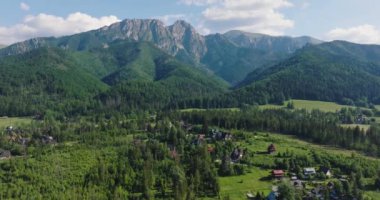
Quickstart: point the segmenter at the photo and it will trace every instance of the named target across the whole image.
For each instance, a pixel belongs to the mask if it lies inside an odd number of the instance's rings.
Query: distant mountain
[[[309,37],[305,36],[299,37],[277,36],[271,36],[262,34],[252,33],[234,30],[235,31],[229,31],[223,35],[228,38],[232,42],[240,47],[244,47],[249,48],[260,50],[270,53],[270,52],[275,53],[275,52],[282,53],[286,53],[290,54],[303,47],[307,44],[318,44],[322,43],[322,41]]]
[[[304,47],[296,52],[292,57],[277,64],[271,67],[254,71],[240,84],[239,89],[234,92],[239,98],[251,99],[255,97],[265,103],[265,101],[279,102],[282,98],[293,98],[332,101],[343,103],[380,103],[380,46],[374,45],[362,45],[339,41],[335,41],[318,45]]]
[[[245,78],[247,74],[258,68],[269,66],[290,56],[296,50],[308,44],[317,44],[321,41],[307,37],[294,38],[288,37],[276,37],[260,34],[254,34],[238,31],[231,31],[224,34],[218,34],[206,36],[206,40],[208,51],[201,61],[219,76],[231,83],[233,86]]]
[[[222,35],[218,34],[205,36],[200,35],[191,25],[184,21],[178,21],[170,26],[165,26],[161,21],[152,19],[143,20],[139,19],[133,19],[131,20],[125,20],[100,29],[74,35],[57,38],[36,38],[12,45],[4,49],[0,50],[0,57],[24,53],[42,47],[58,47],[64,49],[69,49],[75,51],[87,51],[94,48],[105,47],[114,41],[119,40],[141,42],[150,42],[168,54],[173,56],[182,62],[195,66],[202,66],[210,70],[233,85],[243,80],[247,74],[255,69],[272,64],[287,57],[297,49],[302,47],[307,44],[318,44],[320,41],[307,37],[294,38],[286,37],[275,37],[258,34],[253,34],[237,31],[232,31]]]
[[[7,47],[5,46],[7,45],[4,45],[0,44],[0,49]]]
[[[194,62],[204,54],[204,41],[202,36],[198,34],[192,26],[182,21],[177,22],[171,26],[167,27],[159,20],[149,19],[145,20],[139,19],[134,19],[130,20],[125,20],[97,30],[82,33],[74,35],[57,38],[37,38],[14,44],[0,52],[0,56],[5,56],[23,53],[43,46],[52,46],[79,51],[89,50],[95,47],[106,46],[107,44],[116,40],[137,41],[144,41],[152,43],[169,54],[174,56],[178,55]]]

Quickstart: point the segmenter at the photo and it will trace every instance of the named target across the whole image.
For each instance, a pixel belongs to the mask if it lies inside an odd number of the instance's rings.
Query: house
[[[248,193],[246,194],[247,198],[247,199],[251,199],[254,200],[255,198],[255,197],[252,193]]]
[[[205,134],[198,134],[196,139],[192,142],[192,144],[197,145],[199,145],[205,142],[205,138],[206,138]]]
[[[55,142],[54,138],[51,136],[47,135],[43,135],[41,138],[41,142],[44,144],[54,144]]]
[[[304,168],[304,170],[303,171],[305,176],[315,175],[316,173],[316,172],[315,168]]]
[[[365,124],[368,120],[367,116],[363,114],[358,114],[360,115],[357,115],[355,120],[357,124]]]
[[[268,153],[268,154],[272,154],[272,153],[276,152],[276,148],[274,144],[270,144],[267,149]]]
[[[0,160],[4,159],[8,159],[11,158],[11,152],[7,150],[4,150],[0,149]]]
[[[10,134],[13,132],[13,126],[9,126],[7,128],[6,126],[6,131],[9,135]]]
[[[235,162],[236,162],[243,158],[244,152],[243,150],[239,148],[235,148],[233,152],[231,153],[231,157],[230,155],[232,161]]]
[[[333,176],[332,175],[331,170],[327,167],[321,167],[320,170],[325,176],[329,178]]]
[[[232,139],[232,134],[230,133],[224,132],[217,130],[213,129],[211,130],[212,138],[219,141],[227,141]]]
[[[283,170],[273,170],[272,172],[272,176],[275,178],[280,178],[284,177],[285,173]]]

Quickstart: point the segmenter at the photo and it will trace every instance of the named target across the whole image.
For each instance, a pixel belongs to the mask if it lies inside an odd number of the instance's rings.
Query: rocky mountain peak
[[[204,36],[200,35],[193,26],[188,23],[187,22],[182,20],[178,20],[172,25],[168,27],[169,30],[173,36],[177,44],[179,44],[181,48],[182,48],[188,51],[188,53],[196,59],[196,61],[199,61],[203,55],[207,52],[207,49]]]

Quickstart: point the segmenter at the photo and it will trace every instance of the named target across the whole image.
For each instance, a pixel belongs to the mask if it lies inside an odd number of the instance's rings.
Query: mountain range
[[[153,109],[193,107],[225,107],[251,104],[280,103],[285,99],[294,98],[333,101],[346,104],[369,103],[380,103],[380,46],[355,44],[342,41],[324,42],[307,36],[299,37],[271,36],[234,30],[223,34],[200,35],[188,22],[178,21],[168,27],[159,20],[149,19],[134,19],[123,21],[95,30],[63,37],[35,38],[8,46],[0,50],[0,115],[29,115],[48,108],[67,114],[81,113],[94,108],[128,110],[139,108]]]
[[[166,26],[161,21],[152,19],[145,20],[137,19],[131,20],[125,20],[100,29],[65,37],[55,38],[36,38],[12,45],[9,47],[0,51],[0,57],[18,54],[42,47],[57,47],[77,51],[87,51],[93,48],[106,46],[111,42],[118,40],[145,42],[150,42],[163,51],[190,65],[203,67],[210,70],[214,73],[233,85],[243,80],[248,73],[258,68],[275,62],[283,59],[290,55],[296,50],[308,44],[317,44],[322,42],[309,37],[290,38],[292,37],[275,37],[259,34],[251,34],[239,31],[233,31],[223,34],[216,34],[203,36],[196,31],[194,27],[184,21],[178,21],[170,26]]]

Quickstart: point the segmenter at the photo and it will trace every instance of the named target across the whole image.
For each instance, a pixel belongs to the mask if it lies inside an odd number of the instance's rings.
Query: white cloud
[[[380,30],[375,27],[375,26],[367,24],[348,28],[336,28],[328,32],[326,35],[328,40],[345,40],[357,43],[368,44],[380,44]]]
[[[242,30],[252,32],[267,33],[265,34],[278,35],[283,34],[283,31],[294,26],[294,22],[291,20],[286,18],[280,11],[280,9],[294,6],[287,0],[181,0],[182,3],[189,5],[206,6],[202,13],[202,21],[200,24],[200,28],[204,30],[208,30],[211,32],[223,32],[234,29]]]
[[[10,27],[0,27],[0,44],[9,44],[17,42],[36,37],[59,36],[68,35],[78,33],[95,29],[120,21],[116,16],[104,16],[99,18],[93,17],[89,15],[82,13],[78,12],[70,14],[65,18],[57,16],[42,13],[37,15],[29,15],[24,18],[23,22]]]
[[[187,5],[191,5],[202,6],[215,3],[219,1],[220,0],[179,0],[181,1],[179,2]]]
[[[182,14],[170,14],[172,15],[167,15],[155,17],[153,18],[161,20],[164,24],[169,25],[170,25],[176,21],[179,20],[188,20],[186,15]]]
[[[30,10],[30,6],[27,4],[23,2],[21,2],[20,5],[20,9],[26,11]]]

